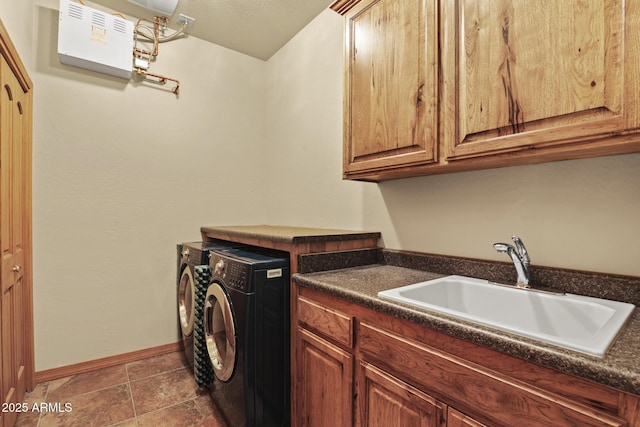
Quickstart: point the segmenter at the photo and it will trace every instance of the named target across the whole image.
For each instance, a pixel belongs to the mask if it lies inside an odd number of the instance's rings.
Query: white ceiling
[[[187,30],[188,34],[263,60],[267,60],[298,32],[334,1],[332,0],[179,0],[177,8],[170,22],[170,28],[178,28],[176,21],[180,13],[196,19],[195,24]],[[157,14],[124,0],[88,0],[92,2],[124,14],[140,18],[151,18]]]

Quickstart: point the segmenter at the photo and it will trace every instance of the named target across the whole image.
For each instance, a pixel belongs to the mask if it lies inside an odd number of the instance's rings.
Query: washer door
[[[190,268],[187,266],[182,273],[179,285],[178,294],[178,310],[181,329],[183,336],[187,337],[192,335],[194,322],[195,292],[195,283]]]
[[[236,362],[236,333],[235,322],[230,301],[227,294],[221,285],[216,282],[212,282],[207,291],[204,310],[204,329],[207,348],[215,376],[220,380],[224,382],[228,381],[233,374]]]

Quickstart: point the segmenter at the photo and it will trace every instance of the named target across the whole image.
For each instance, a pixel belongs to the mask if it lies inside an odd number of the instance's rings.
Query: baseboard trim
[[[169,353],[182,350],[182,342],[177,342],[140,350],[93,360],[51,369],[35,372],[35,379],[36,384],[100,369],[115,366]]]

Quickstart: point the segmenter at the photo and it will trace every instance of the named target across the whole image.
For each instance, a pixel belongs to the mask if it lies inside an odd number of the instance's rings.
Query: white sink
[[[521,289],[491,283],[485,280],[461,276],[448,276],[437,279],[379,292],[378,296],[472,321],[588,354],[603,357],[636,306],[626,303],[570,294],[554,294]]]

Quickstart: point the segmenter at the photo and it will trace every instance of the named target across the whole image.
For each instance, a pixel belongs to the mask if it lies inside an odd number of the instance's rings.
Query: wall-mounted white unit
[[[135,4],[139,6],[162,14],[166,16],[172,16],[175,12],[179,0],[127,0],[131,3]]]
[[[134,39],[134,25],[131,21],[67,0],[60,0],[58,43],[58,55],[61,63],[115,76],[126,79],[130,79],[132,75],[132,70]]]

